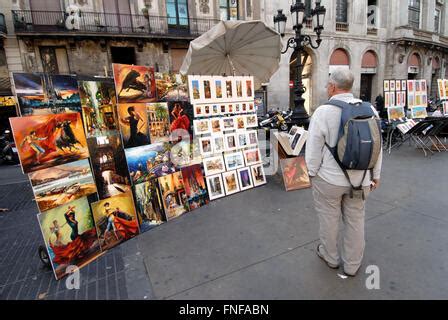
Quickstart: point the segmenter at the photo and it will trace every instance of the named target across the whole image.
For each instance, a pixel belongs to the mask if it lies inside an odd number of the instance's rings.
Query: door
[[[373,74],[361,74],[361,78],[360,95],[360,99],[367,102],[372,102],[372,92]]]
[[[189,20],[188,5],[187,0],[166,0],[167,16],[167,20],[169,29],[173,30],[189,30]]]

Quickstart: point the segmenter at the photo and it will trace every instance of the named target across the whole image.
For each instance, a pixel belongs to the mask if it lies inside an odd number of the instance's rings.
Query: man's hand
[[[380,180],[378,179],[373,179],[371,186],[371,191],[374,191],[379,188],[380,184]]]

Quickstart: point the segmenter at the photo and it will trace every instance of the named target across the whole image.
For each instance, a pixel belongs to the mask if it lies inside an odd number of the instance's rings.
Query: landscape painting
[[[20,113],[22,116],[54,114],[76,112],[81,112],[81,104],[77,80],[75,76],[67,75],[49,75],[41,73],[13,73],[12,76],[14,84],[15,93],[18,100]]]
[[[138,235],[139,233],[139,228],[138,221],[134,204],[133,197],[131,192],[127,192],[92,204],[93,214],[102,251],[103,250],[107,250]]]
[[[112,81],[80,81],[79,84],[80,98],[81,96],[82,113],[85,131],[88,138],[90,137],[103,136],[115,133],[119,128],[118,123],[115,87]]]
[[[101,253],[94,220],[91,212],[88,200],[84,197],[38,215],[38,219],[55,276],[59,280],[69,273],[67,269],[68,266],[76,266],[80,268],[84,266],[96,258]]]
[[[41,213],[42,212],[49,210],[80,198],[96,193],[97,191],[88,159],[78,161],[30,173],[29,176],[37,204]]]
[[[157,100],[156,91],[156,85],[154,73],[154,68],[150,67],[120,64],[113,64],[113,70],[118,103],[138,103],[153,102]]]
[[[64,114],[56,114],[10,118],[10,121],[13,133],[22,167],[24,173],[28,173],[79,160],[89,157],[86,139],[81,118],[79,113],[66,113]]]

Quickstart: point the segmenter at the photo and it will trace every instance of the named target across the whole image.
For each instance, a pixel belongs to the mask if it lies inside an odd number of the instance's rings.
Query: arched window
[[[350,66],[350,59],[348,54],[346,50],[341,48],[335,50],[332,54],[330,58],[330,73],[335,69],[333,68],[341,67],[345,67],[348,69]]]
[[[421,58],[419,54],[418,53],[414,53],[410,55],[408,61],[408,78],[411,79],[416,79],[418,76],[420,72],[421,66]]]

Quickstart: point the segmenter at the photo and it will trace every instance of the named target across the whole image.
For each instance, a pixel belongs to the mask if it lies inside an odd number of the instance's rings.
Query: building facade
[[[354,94],[372,102],[377,95],[383,92],[383,79],[426,79],[429,86],[430,96],[436,96],[437,78],[448,78],[448,36],[447,1],[439,0],[321,0],[327,10],[321,46],[316,50],[307,50],[308,56],[304,58],[305,67],[303,76],[307,91],[305,95],[307,111],[311,112],[320,104],[327,100],[325,85],[333,68],[343,66],[351,69],[355,75]],[[289,81],[295,79],[294,66],[295,58],[291,49],[282,56],[280,69],[271,79],[268,89],[269,106],[287,109],[293,102]],[[275,0],[265,1],[262,10],[262,18],[268,25],[273,26],[273,16],[277,13],[277,9],[283,9],[286,15],[293,0]],[[291,15],[288,13],[287,31],[283,40],[285,45],[289,37],[293,36]],[[305,32],[312,35],[311,23],[307,23],[304,28]],[[307,10],[314,6],[314,1],[304,0]]]
[[[0,77],[8,77],[9,72],[41,72],[95,76],[111,75],[113,63],[121,63],[153,66],[159,72],[178,71],[188,50],[189,42],[211,28],[221,20],[245,20],[260,19],[260,11],[259,2],[255,0],[0,0],[0,9],[5,18],[6,33],[2,33],[0,20],[0,35],[3,44],[0,53]],[[3,94],[10,93],[9,82],[7,87],[3,88]]]

